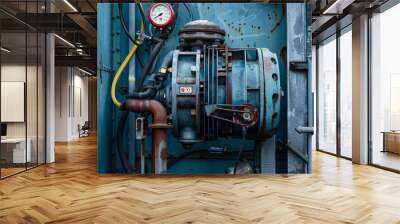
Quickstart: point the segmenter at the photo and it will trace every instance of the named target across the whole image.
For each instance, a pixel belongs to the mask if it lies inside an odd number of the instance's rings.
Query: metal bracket
[[[299,126],[295,128],[296,132],[300,134],[302,134],[313,135],[314,133],[314,127],[305,127]]]
[[[294,154],[308,164],[309,162],[309,156],[308,156],[295,147],[289,144],[286,144],[281,141],[278,142],[282,145],[282,147],[287,149],[294,153]]]
[[[143,40],[152,40],[152,37],[148,35],[147,35],[143,32],[137,32],[136,35],[140,45],[141,44],[145,41]]]
[[[211,104],[204,106],[205,110],[207,116],[244,127],[248,128],[254,125],[258,120],[258,114],[255,106],[248,104],[239,105],[239,106],[224,104]]]
[[[138,117],[136,120],[136,139],[139,140],[145,139],[146,137],[147,124],[146,119],[145,117]]]
[[[308,71],[308,63],[305,61],[293,61],[291,62],[290,63],[290,70],[299,71],[306,71],[304,72]]]

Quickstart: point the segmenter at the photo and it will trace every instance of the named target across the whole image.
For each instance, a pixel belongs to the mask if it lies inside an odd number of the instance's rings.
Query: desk
[[[11,163],[18,164],[22,163],[31,162],[32,155],[31,154],[31,146],[32,144],[31,139],[28,138],[25,142],[25,138],[7,138],[5,139],[1,139],[1,159],[5,160],[6,163]],[[25,150],[26,147],[26,152]]]
[[[398,154],[400,154],[400,132],[398,131],[389,131],[385,132],[381,132],[383,133],[383,151],[381,152],[390,152]]]

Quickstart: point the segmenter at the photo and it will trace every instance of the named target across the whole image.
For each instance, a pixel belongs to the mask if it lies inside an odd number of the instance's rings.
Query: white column
[[[363,15],[353,20],[352,29],[352,48],[353,52],[352,59],[353,64],[352,69],[353,69],[352,90],[353,97],[352,104],[352,159],[354,163],[361,164],[368,164],[368,15]]]
[[[55,147],[54,143],[55,127],[55,44],[54,35],[50,33],[46,37],[46,61],[47,65],[46,70],[46,163],[51,163],[55,162]],[[54,7],[52,3],[48,0],[46,7],[48,8],[46,12],[50,12],[54,11]]]
[[[47,103],[46,114],[47,115],[46,120],[46,141],[47,145],[46,152],[47,157],[46,162],[51,163],[55,161],[54,137],[55,129],[55,69],[54,71],[55,65],[55,59],[54,50],[55,46],[54,41],[54,34],[47,34],[46,41],[47,49],[46,56],[47,64],[46,79],[47,85],[46,99]]]

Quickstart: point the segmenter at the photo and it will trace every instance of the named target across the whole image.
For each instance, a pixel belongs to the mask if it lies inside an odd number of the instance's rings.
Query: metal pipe
[[[143,69],[143,73],[138,79],[136,86],[136,91],[141,91],[145,78],[150,71],[153,66],[153,62],[154,63],[162,48],[163,47],[166,40],[162,39],[155,45],[155,46],[150,55],[147,61],[148,61]]]
[[[152,164],[154,173],[157,174],[165,173],[167,170],[167,158],[168,154],[167,149],[167,130],[172,127],[167,122],[167,112],[165,108],[159,101],[155,100],[147,100],[127,99],[124,104],[123,108],[131,112],[148,112],[152,113],[153,117],[153,124],[148,126],[153,129],[153,150],[152,148],[153,159]]]
[[[145,174],[145,144],[144,139],[141,139],[140,142],[140,160],[141,158],[140,167],[141,173],[142,175]]]
[[[173,56],[174,52],[173,50],[169,52],[168,53],[164,58],[161,64],[160,69],[167,69],[172,66]]]

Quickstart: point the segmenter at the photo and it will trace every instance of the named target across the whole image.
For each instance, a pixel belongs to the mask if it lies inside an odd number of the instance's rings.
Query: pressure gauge
[[[175,13],[171,5],[167,3],[155,3],[150,8],[148,16],[150,21],[153,26],[159,29],[164,29],[171,25],[175,20]]]

